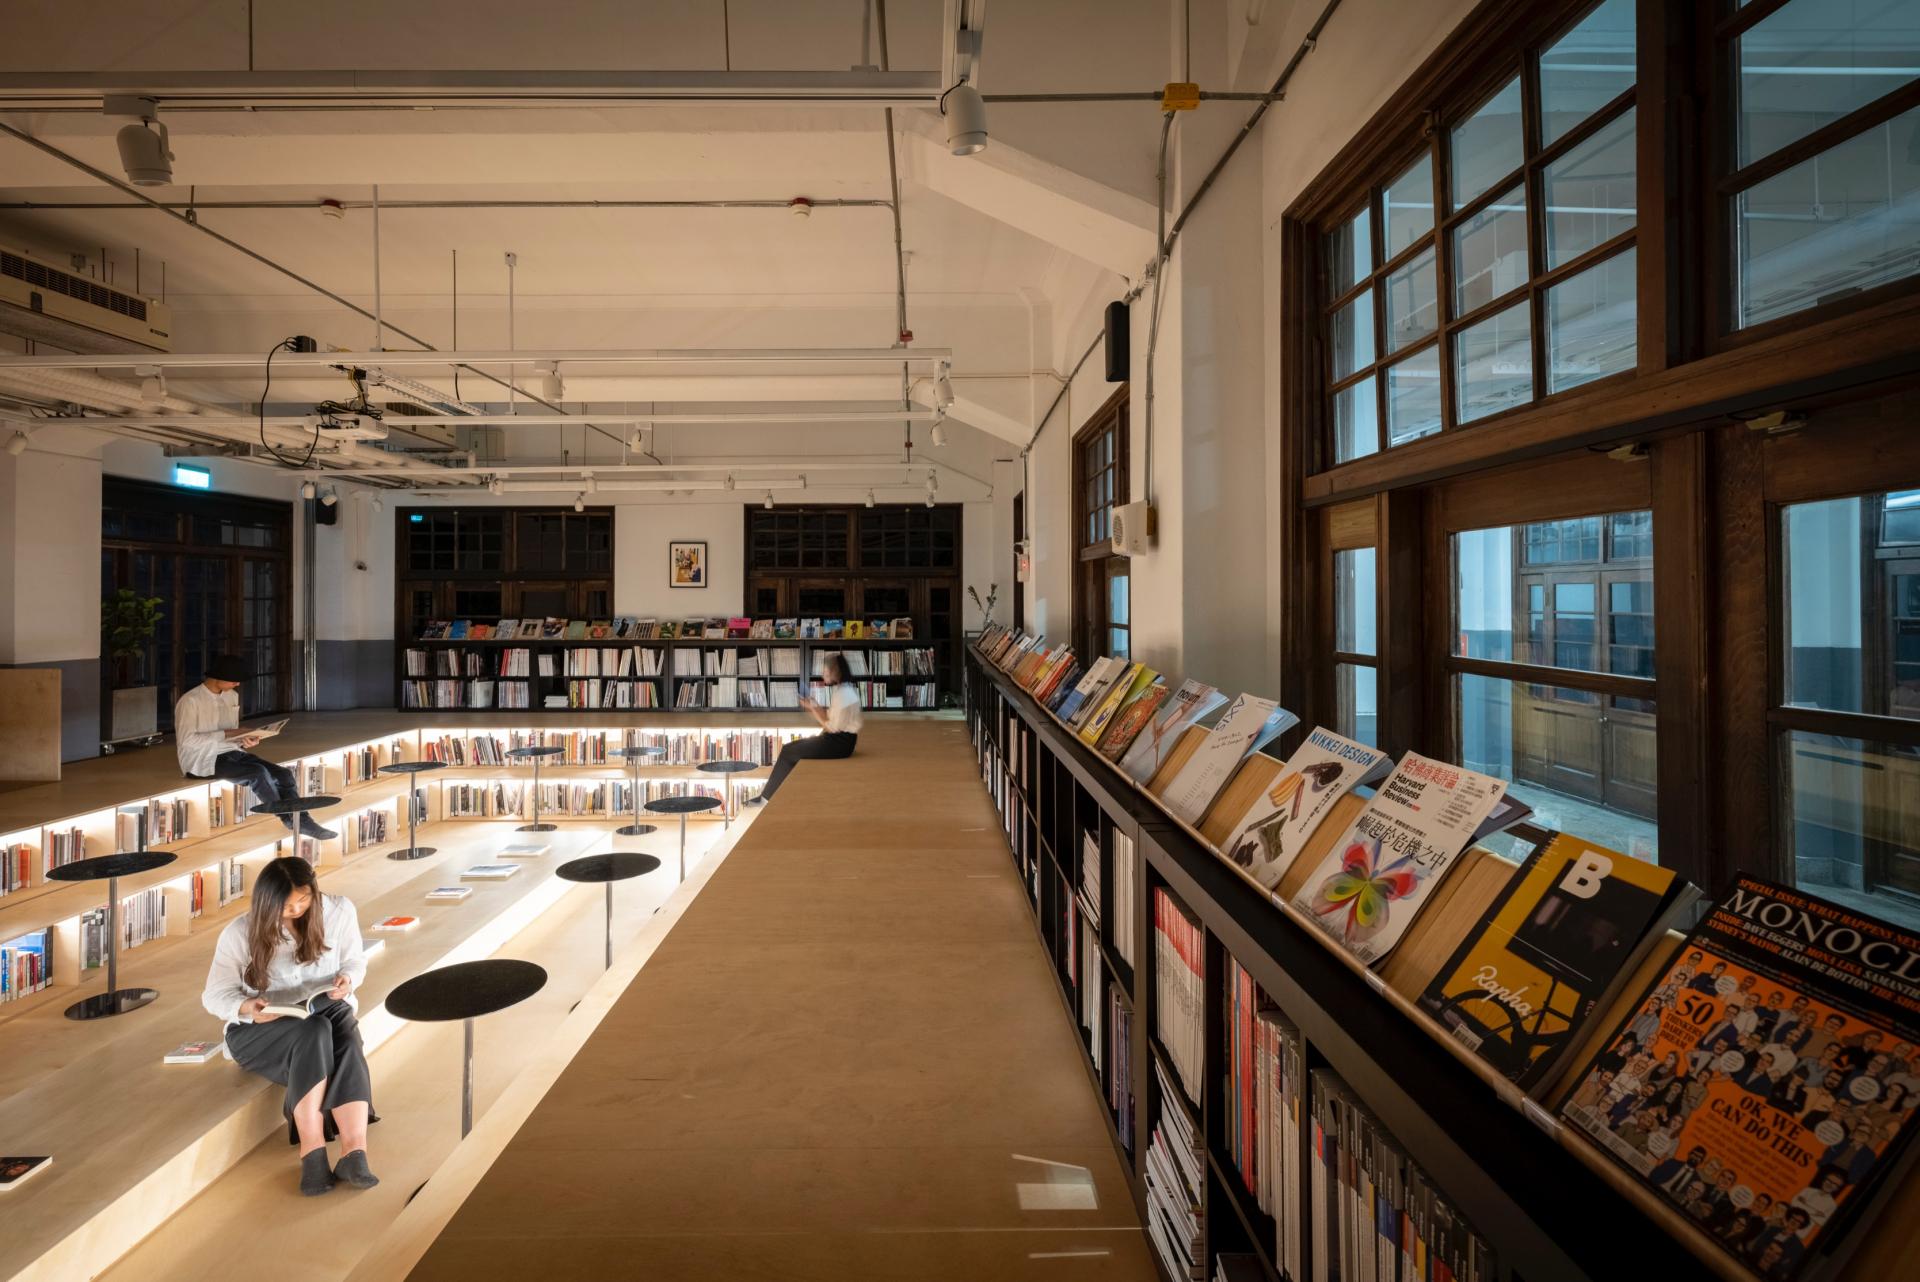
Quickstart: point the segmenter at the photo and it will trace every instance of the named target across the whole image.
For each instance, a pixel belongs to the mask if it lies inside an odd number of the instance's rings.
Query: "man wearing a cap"
[[[183,694],[175,706],[174,725],[178,758],[184,775],[194,778],[208,778],[243,783],[262,804],[299,796],[295,775],[285,767],[256,756],[249,750],[259,742],[259,737],[238,729],[240,709],[236,689],[252,674],[238,656],[220,655],[208,662],[204,682]],[[325,840],[338,835],[318,825],[309,814],[301,814],[296,828],[295,815],[280,816],[285,824],[305,836]]]

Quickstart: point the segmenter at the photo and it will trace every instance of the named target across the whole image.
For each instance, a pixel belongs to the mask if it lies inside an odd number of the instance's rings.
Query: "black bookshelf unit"
[[[1549,1116],[1509,1105],[1445,1047],[1406,1021],[1362,976],[1275,907],[1128,779],[969,647],[965,675],[966,712],[977,756],[1071,1017],[1077,1020],[1081,996],[1064,954],[1090,830],[1096,830],[1101,867],[1100,980],[1120,991],[1131,1021],[1126,1081],[1117,1083],[1111,1055],[1097,1065],[1082,1031],[1087,1067],[1104,1100],[1123,1092],[1136,1101],[1130,1134],[1109,1102],[1109,1121],[1144,1224],[1149,1218],[1146,1149],[1162,1109],[1181,1109],[1204,1150],[1201,1261],[1210,1279],[1219,1254],[1252,1255],[1268,1282],[1290,1277],[1275,1260],[1274,1221],[1258,1209],[1231,1163],[1223,1045],[1227,1016],[1219,982],[1231,957],[1298,1029],[1306,1069],[1332,1069],[1495,1251],[1497,1279],[1566,1280],[1709,1275],[1713,1269],[1598,1169],[1577,1157]],[[1204,942],[1204,1086],[1197,1099],[1162,1097],[1153,1067],[1179,1082],[1155,1034],[1154,892],[1164,890],[1199,928]],[[1312,1276],[1316,1245],[1307,1180],[1314,1157],[1310,1126],[1302,1122],[1298,1165],[1306,1276]],[[1131,911],[1118,921],[1110,906],[1122,881],[1131,889]]]

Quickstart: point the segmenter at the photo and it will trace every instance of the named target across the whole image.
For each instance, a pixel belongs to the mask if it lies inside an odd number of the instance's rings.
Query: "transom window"
[[[1634,0],[1605,0],[1536,52],[1481,101],[1447,125],[1323,237],[1326,369],[1333,462],[1343,462],[1464,425],[1634,367],[1637,351],[1635,234],[1637,203]]]

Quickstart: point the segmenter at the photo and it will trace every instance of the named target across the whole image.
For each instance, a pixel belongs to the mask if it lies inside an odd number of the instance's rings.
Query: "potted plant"
[[[164,615],[160,610],[161,598],[141,596],[131,589],[121,588],[102,602],[102,638],[106,656],[112,665],[113,681],[109,743],[147,738],[157,735],[157,687],[151,684],[132,686]]]

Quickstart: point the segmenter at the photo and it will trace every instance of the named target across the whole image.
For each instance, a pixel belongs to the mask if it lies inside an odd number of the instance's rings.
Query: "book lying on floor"
[[[390,932],[401,932],[411,930],[418,926],[420,920],[417,916],[403,915],[392,916],[374,924],[371,929],[375,931]]]
[[[533,858],[546,855],[551,848],[545,843],[523,842],[508,845],[497,852],[499,858]]]
[[[426,893],[426,899],[434,901],[455,901],[465,899],[471,895],[473,889],[463,886],[453,885],[437,887]]]
[[[482,864],[470,867],[461,873],[462,879],[477,879],[500,880],[510,877],[519,871],[519,866],[514,864]]]
[[[50,1166],[51,1156],[0,1156],[0,1192],[8,1191]]]
[[[217,1038],[210,1040],[189,1041],[178,1045],[163,1056],[163,1064],[202,1064],[221,1057],[226,1053],[224,1039]]]

